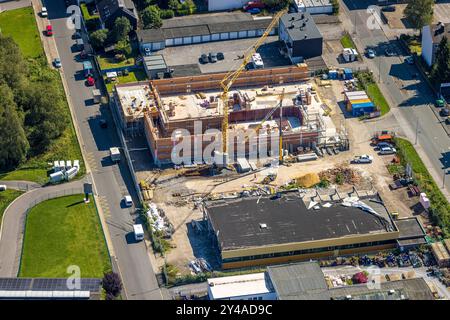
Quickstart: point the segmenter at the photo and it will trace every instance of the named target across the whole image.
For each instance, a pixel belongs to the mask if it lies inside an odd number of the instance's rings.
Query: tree
[[[128,40],[122,40],[117,43],[115,47],[116,51],[117,51],[125,55],[125,56],[129,56],[131,54],[132,50],[130,44]]]
[[[409,0],[404,12],[405,15],[412,25],[414,29],[418,30],[422,30],[425,25],[431,24],[433,16],[433,10],[434,0]]]
[[[132,28],[130,21],[125,17],[118,17],[115,21],[112,31],[112,41],[116,43],[123,40],[127,40],[128,38],[128,34],[131,32]]]
[[[66,108],[64,104],[65,102],[59,87],[55,84],[51,84],[39,82],[37,83],[30,83],[24,90],[25,96],[22,107],[25,112],[25,126],[29,143],[30,143],[32,155],[37,155],[47,150],[53,140],[61,136],[68,124],[68,116]]]
[[[162,20],[160,16],[160,11],[158,7],[154,6],[148,6],[143,10],[142,15],[142,19],[144,26],[145,29],[154,28],[160,28],[162,25]]]
[[[106,297],[108,300],[112,300],[120,295],[122,288],[122,282],[119,275],[117,273],[111,272],[107,272],[109,273],[105,273],[102,282],[102,286],[106,293]]]
[[[435,62],[432,69],[431,77],[436,84],[438,84],[450,82],[450,50],[448,40],[446,36],[443,36],[436,52],[436,57]]]
[[[0,32],[0,83],[5,83],[13,90],[20,86],[25,77],[27,72],[27,68],[25,60],[23,58],[19,48],[17,44],[9,37],[4,37]]]
[[[175,14],[173,10],[171,9],[167,9],[165,10],[161,10],[160,13],[160,18],[163,19],[168,19],[173,18]]]
[[[90,36],[91,44],[92,44],[94,48],[99,49],[103,48],[107,40],[109,31],[107,30],[109,29],[100,29],[90,34]]]
[[[168,8],[174,11],[176,11],[180,8],[180,4],[179,0],[169,0],[168,3]]]
[[[186,0],[181,4],[180,9],[183,13],[183,14],[188,15],[195,13],[196,9],[195,2],[194,4],[193,0]]]
[[[25,159],[29,146],[21,121],[17,112],[16,105],[14,102],[12,90],[5,84],[0,84],[0,138],[0,169],[5,170],[13,168],[20,164]]]

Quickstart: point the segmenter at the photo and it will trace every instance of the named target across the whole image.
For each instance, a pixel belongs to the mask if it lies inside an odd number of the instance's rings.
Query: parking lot
[[[163,55],[168,66],[172,68],[177,72],[177,66],[184,68],[188,65],[195,65],[199,67],[201,73],[208,73],[225,72],[234,69],[242,63],[242,56],[247,49],[254,45],[256,38],[251,38],[247,39],[243,39],[213,42],[184,46],[168,47],[158,52]],[[258,50],[261,55],[264,62],[264,67],[267,68],[290,65],[290,60],[279,55],[279,49],[278,36],[272,36],[267,38],[265,42]],[[208,55],[211,51],[215,53],[222,52],[224,55],[224,60],[220,60],[214,63],[209,63],[201,64],[199,59],[202,54]]]

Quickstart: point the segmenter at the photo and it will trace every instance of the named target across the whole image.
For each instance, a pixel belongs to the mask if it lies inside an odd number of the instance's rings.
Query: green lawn
[[[37,27],[32,7],[18,9],[4,12],[0,14],[0,27],[2,34],[12,37],[18,44],[22,52],[25,57],[35,58],[43,55],[43,51],[40,40],[39,31]]]
[[[102,277],[104,272],[111,269],[109,257],[100,222],[92,198],[90,204],[85,204],[83,200],[84,195],[80,194],[48,200],[39,204],[30,211],[27,218],[23,250],[19,277],[68,277],[67,268],[72,265],[76,265],[80,267],[82,278],[97,277]]]
[[[0,227],[1,225],[2,218],[4,211],[12,201],[23,193],[23,192],[15,190],[9,189],[5,191],[0,191]]]
[[[376,83],[369,83],[366,88],[367,94],[371,99],[376,106],[380,109],[381,113],[381,115],[388,113],[390,109],[389,105],[386,100]]]
[[[340,41],[344,49],[345,48],[351,48],[356,49],[356,48],[350,35],[348,34],[346,34],[342,37],[341,37]]]
[[[7,173],[0,173],[0,179],[5,180],[24,180],[31,181],[43,184],[49,181],[47,172],[50,167],[47,163],[52,163],[56,160],[80,160],[80,170],[79,177],[83,176],[85,172],[85,167],[82,158],[81,152],[73,125],[71,122],[63,134],[63,135],[53,142],[45,153],[29,159],[15,170]],[[21,50],[24,55],[32,59],[29,63],[30,69],[33,68],[38,75],[41,68],[48,68],[45,61],[44,53],[40,39],[32,8],[27,6],[27,8],[12,10],[0,14],[0,25],[2,33],[10,36],[18,43]],[[58,78],[59,82],[60,90],[64,90],[59,74],[56,70],[52,70],[54,76]],[[69,108],[66,102],[68,114]],[[20,24],[20,28],[15,27]]]
[[[117,77],[118,81],[109,83],[105,81],[108,92],[112,92],[113,88],[115,84],[120,84],[136,82],[140,81],[144,81],[148,79],[146,74],[144,70],[139,69],[139,70],[132,71],[131,70],[127,76]]]
[[[88,9],[86,4],[85,3],[81,3],[80,8],[81,6],[82,14],[83,18],[86,20],[90,20],[99,18],[99,16],[98,14],[94,15],[91,15]]]
[[[411,164],[415,179],[421,190],[427,194],[431,204],[431,214],[437,224],[439,224],[448,237],[450,234],[450,204],[446,198],[442,193],[440,189],[429,173],[427,168],[420,158],[413,145],[407,140],[399,138],[396,138],[396,144],[403,166],[408,162]]]
[[[112,56],[98,56],[98,58],[99,64],[101,69],[107,69],[124,67],[129,66],[134,66],[135,64],[135,57],[132,56],[127,58],[126,60],[119,62]]]

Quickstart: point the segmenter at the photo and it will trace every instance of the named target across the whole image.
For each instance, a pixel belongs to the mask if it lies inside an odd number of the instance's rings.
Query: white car
[[[42,7],[41,14],[42,17],[46,17],[48,16],[48,12],[46,7]]]
[[[381,147],[379,154],[382,155],[387,155],[394,154],[396,153],[396,149],[391,147],[383,147],[382,149]]]
[[[125,205],[128,207],[130,207],[134,204],[133,203],[132,199],[130,195],[126,195],[123,200]]]
[[[355,163],[372,163],[373,159],[373,157],[369,155],[363,155],[355,157],[352,162]]]

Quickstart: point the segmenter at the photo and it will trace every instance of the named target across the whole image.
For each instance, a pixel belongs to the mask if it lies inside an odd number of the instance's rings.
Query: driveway
[[[128,194],[132,196],[134,203],[138,203],[138,198],[134,188],[131,174],[124,158],[119,164],[110,163],[108,148],[121,145],[115,129],[111,111],[108,106],[92,105],[90,102],[92,98],[92,88],[87,87],[81,74],[82,64],[79,60],[78,53],[72,49],[75,42],[72,38],[74,31],[67,28],[67,18],[66,9],[63,1],[45,1],[49,13],[49,17],[55,32],[56,51],[62,62],[62,74],[67,91],[68,98],[74,114],[75,127],[77,125],[82,144],[82,149],[91,172],[100,205],[100,210],[105,221],[105,231],[112,244],[114,253],[112,259],[115,270],[120,273],[124,286],[124,298],[129,299],[161,299],[162,297],[148,254],[147,248],[143,242],[134,243],[132,230],[137,216],[131,209],[123,207],[121,199]],[[99,119],[105,119],[110,124],[106,130],[99,127]]]

